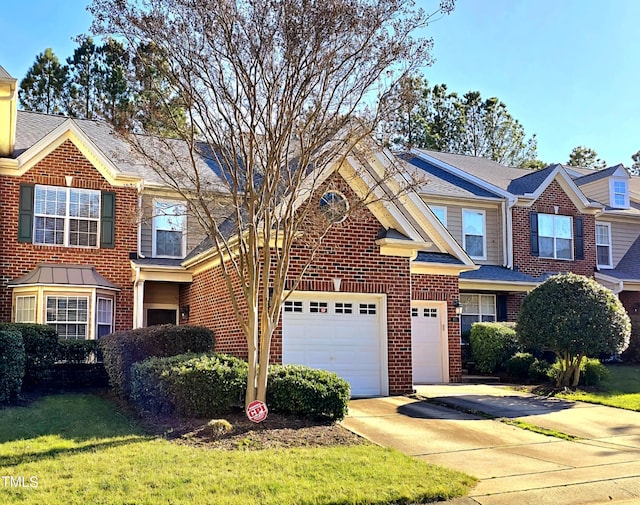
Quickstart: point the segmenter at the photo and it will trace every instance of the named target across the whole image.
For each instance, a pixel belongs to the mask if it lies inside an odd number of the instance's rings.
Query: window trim
[[[611,223],[605,222],[596,222],[595,225],[596,229],[595,232],[596,254],[597,268],[613,268],[612,249]],[[598,243],[598,235],[597,230],[598,226],[607,227],[608,244],[604,244]],[[604,247],[608,247],[608,264],[603,264],[599,263],[598,247]]]
[[[618,177],[611,177],[609,186],[610,194],[610,204],[612,208],[621,209],[627,209],[630,207],[629,190],[629,185],[628,181],[622,178]],[[624,192],[616,191],[615,187],[617,183],[624,185]],[[620,206],[616,201],[616,195],[622,195],[624,201]]]
[[[575,239],[574,220],[574,216],[561,214],[538,213],[537,218],[538,228],[537,232],[538,246],[538,257],[545,259],[549,259],[561,261],[575,261]],[[571,254],[570,258],[561,258],[557,256],[557,242],[558,238],[556,232],[556,218],[569,218],[569,227],[571,234],[571,243],[570,250]],[[553,236],[543,235],[541,230],[540,221],[541,216],[549,216],[553,218]],[[547,256],[543,255],[540,245],[540,238],[551,238],[553,241],[553,256]],[[561,237],[562,240],[568,240]]]
[[[153,198],[152,217],[152,257],[157,258],[167,258],[180,259],[185,258],[187,241],[187,223],[188,219],[187,214],[187,206],[185,201],[181,200],[170,200],[158,198]],[[184,214],[178,217],[182,217],[181,242],[181,246],[180,255],[161,255],[157,254],[157,232],[163,230],[162,228],[158,228],[158,217],[161,217],[157,210],[157,204],[169,204],[173,207],[180,206],[184,209]]]
[[[113,298],[99,295],[96,296],[95,311],[95,337],[96,339],[100,338],[100,334],[99,330],[100,326],[109,326],[110,330],[107,334],[113,333],[114,329],[115,317],[115,301]],[[109,301],[111,306],[110,317],[111,315],[110,322],[106,322],[100,321],[100,300]]]
[[[102,192],[94,189],[35,184],[34,186],[33,199],[32,238],[31,242],[36,245],[88,249],[98,249],[101,245],[102,200]],[[66,193],[65,202],[65,214],[63,215],[41,213],[37,212],[37,208],[38,200],[37,195],[39,189],[48,189],[50,188],[57,191],[62,190]],[[39,218],[63,219],[63,240],[61,244],[55,243],[40,242],[36,241],[36,223]],[[97,194],[98,198],[98,203],[97,208],[98,214],[96,218],[71,216],[70,212],[72,191],[89,194]],[[71,220],[91,222],[95,223],[96,229],[95,235],[96,237],[95,245],[80,245],[71,243]]]
[[[86,340],[90,339],[91,323],[92,316],[91,297],[89,293],[79,294],[73,294],[54,293],[45,295],[44,300],[44,324],[55,327],[59,325],[71,324],[80,325],[84,324],[85,328],[84,339],[77,338],[71,339],[58,335],[60,339],[69,340]],[[77,319],[73,321],[62,321],[58,319],[59,316],[56,311],[56,320],[49,321],[48,316],[48,303],[51,298],[59,299],[64,298],[68,299],[73,298],[77,300],[81,299],[86,300],[86,320],[84,321]]]
[[[435,216],[441,223],[446,229],[448,220],[447,211],[447,207],[445,206],[433,205],[428,205],[428,206],[431,211]],[[442,215],[443,219],[441,220],[437,213],[437,212],[442,211]]]
[[[462,208],[462,234],[463,248],[467,253],[471,259],[485,260],[487,259],[486,226],[487,228],[486,211],[483,209],[478,209]],[[480,256],[474,256],[470,254],[467,250],[466,242],[467,242],[465,230],[465,213],[473,213],[481,215],[483,220],[482,240],[483,254]]]

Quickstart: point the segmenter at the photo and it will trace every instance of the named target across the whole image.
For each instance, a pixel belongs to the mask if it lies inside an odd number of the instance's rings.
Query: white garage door
[[[386,355],[385,339],[382,332],[383,298],[378,296],[356,295],[345,295],[337,293],[297,293],[285,303],[283,311],[282,361],[286,364],[299,364],[335,372],[350,383],[352,396],[378,396],[387,394]]]
[[[414,301],[411,308],[412,330],[412,358],[413,380],[414,384],[448,382],[448,352],[446,322],[446,302],[430,302]]]

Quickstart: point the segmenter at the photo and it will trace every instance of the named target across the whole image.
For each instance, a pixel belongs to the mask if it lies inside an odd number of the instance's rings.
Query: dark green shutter
[[[575,255],[575,260],[580,260],[584,259],[584,248],[583,225],[583,217],[574,217],[574,233]]]
[[[31,184],[22,184],[20,187],[19,210],[18,235],[18,242],[25,243],[31,243],[33,239],[34,209],[34,199],[35,185]]]
[[[101,248],[115,248],[115,193],[104,191],[102,193],[101,218]]]
[[[538,212],[530,212],[530,240],[531,256],[539,256],[538,226]]]

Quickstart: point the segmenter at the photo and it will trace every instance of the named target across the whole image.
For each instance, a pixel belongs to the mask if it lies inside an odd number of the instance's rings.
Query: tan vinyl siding
[[[640,226],[636,223],[615,221],[611,223],[612,249],[613,266],[615,267],[638,237],[640,233]],[[597,222],[606,222],[600,220]]]
[[[175,283],[161,282],[151,282],[147,281],[145,284],[144,297],[144,303],[146,304],[179,305],[179,284]]]
[[[608,205],[610,204],[610,199],[609,178],[605,178],[589,183],[579,186],[580,190],[589,198],[598,202]]]
[[[474,205],[462,205],[427,201],[428,204],[437,207],[446,207],[447,228],[453,237],[461,246],[463,245],[462,222],[462,215],[463,209],[474,210],[481,210],[485,212],[486,232],[486,260],[473,259],[475,263],[480,264],[503,265],[503,235],[502,216],[500,208],[495,206],[489,207],[485,207]]]

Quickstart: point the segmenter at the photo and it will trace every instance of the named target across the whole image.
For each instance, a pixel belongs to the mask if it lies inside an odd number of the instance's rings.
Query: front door
[[[437,383],[448,382],[448,352],[446,324],[446,302],[420,301],[412,301],[412,360],[413,380],[414,384]]]
[[[147,309],[147,326],[161,325],[166,324],[177,324],[177,310],[173,309]]]

